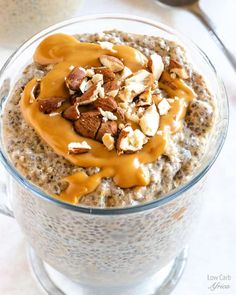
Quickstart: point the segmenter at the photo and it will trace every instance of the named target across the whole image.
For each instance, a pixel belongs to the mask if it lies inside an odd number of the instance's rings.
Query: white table
[[[231,118],[227,141],[220,156],[210,172],[206,192],[206,200],[199,225],[193,237],[191,244],[188,264],[180,282],[174,291],[172,295],[208,295],[212,294],[223,295],[236,295],[236,238],[235,234],[236,224],[236,191],[235,187],[236,165],[236,87],[235,74],[221,52],[209,38],[205,29],[195,17],[184,11],[165,7],[158,5],[152,0],[92,0],[84,2],[77,15],[111,12],[129,13],[148,17],[165,23],[175,28],[191,38],[210,56],[224,80],[229,97]],[[27,262],[26,251],[26,244],[19,228],[15,221],[8,217],[0,216],[0,294],[7,295],[38,295],[43,294],[33,279]],[[224,36],[225,42],[236,50],[235,28],[236,24],[235,17],[236,5],[235,0],[202,0],[202,6],[214,21],[218,29]],[[207,279],[207,275],[231,275],[231,280],[222,282],[230,285],[230,289],[226,290],[211,291],[207,288],[214,282]],[[12,51],[0,47],[0,65]]]

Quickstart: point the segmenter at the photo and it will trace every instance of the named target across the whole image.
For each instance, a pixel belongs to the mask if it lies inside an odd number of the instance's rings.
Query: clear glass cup
[[[95,15],[86,17],[74,18],[51,27],[34,36],[20,47],[8,60],[0,72],[0,85],[1,113],[4,109],[4,105],[11,94],[14,85],[20,77],[23,70],[32,60],[33,52],[41,40],[52,33],[61,32],[69,34],[92,33],[114,28],[120,30],[149,35],[160,36],[177,41],[186,47],[189,56],[196,69],[204,75],[217,101],[216,125],[210,135],[208,148],[198,168],[190,180],[182,186],[156,200],[140,205],[124,208],[106,209],[81,207],[65,203],[53,198],[28,181],[18,172],[9,159],[4,149],[4,139],[1,135],[1,161],[8,172],[8,179],[2,187],[8,194],[7,200],[11,199],[12,212],[8,205],[2,204],[2,211],[15,217],[21,228],[31,248],[30,255],[33,268],[41,284],[49,294],[153,294],[158,291],[167,295],[177,282],[182,272],[186,257],[185,249],[198,217],[203,197],[203,189],[205,176],[219,154],[226,136],[228,123],[228,111],[227,96],[222,82],[212,64],[203,52],[188,39],[164,25],[144,18],[122,15]]]

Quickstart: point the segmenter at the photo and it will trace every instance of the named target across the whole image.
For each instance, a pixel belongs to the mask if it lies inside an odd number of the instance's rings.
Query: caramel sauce
[[[26,85],[20,103],[21,108],[24,118],[35,130],[39,135],[57,154],[62,156],[75,165],[82,167],[100,167],[100,172],[94,175],[90,176],[83,172],[79,172],[73,175],[68,176],[63,179],[68,182],[68,188],[56,197],[70,203],[78,203],[79,198],[84,195],[94,191],[100,183],[102,178],[108,177],[112,177],[116,185],[125,188],[148,185],[149,181],[143,169],[143,164],[154,162],[164,153],[167,141],[167,132],[176,133],[182,126],[182,121],[185,115],[188,103],[193,99],[194,93],[181,79],[171,79],[168,73],[164,72],[158,86],[167,92],[170,97],[178,97],[179,99],[174,101],[170,110],[167,115],[161,116],[159,128],[160,132],[150,139],[143,149],[133,154],[124,154],[118,156],[116,150],[108,151],[104,145],[94,140],[82,137],[75,132],[71,123],[66,120],[59,115],[53,116],[46,115],[39,111],[37,99],[32,103],[30,97],[30,93],[37,82],[34,78]],[[45,75],[41,81],[39,98],[44,98],[52,96],[60,96],[68,98],[70,94],[65,86],[64,80],[70,71],[70,66],[100,66],[98,59],[101,54],[109,54],[117,57],[122,60],[124,64],[134,72],[143,68],[146,68],[147,60],[143,54],[135,49],[124,45],[114,45],[113,48],[116,52],[110,52],[109,50],[103,49],[98,44],[84,43],[77,41],[74,37],[62,34],[57,34],[50,36],[40,43],[35,52],[34,57],[34,61],[42,65],[55,64],[52,70]],[[91,150],[85,154],[74,155],[68,153],[68,144],[71,142],[81,142],[85,140],[91,146]]]

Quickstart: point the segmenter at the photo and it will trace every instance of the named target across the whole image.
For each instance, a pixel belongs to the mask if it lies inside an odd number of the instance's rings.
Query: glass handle
[[[9,192],[7,187],[7,183],[9,183],[9,180],[10,176],[5,172],[3,167],[1,163],[0,170],[0,213],[1,213],[7,216],[14,217],[13,211],[12,210],[10,204]]]

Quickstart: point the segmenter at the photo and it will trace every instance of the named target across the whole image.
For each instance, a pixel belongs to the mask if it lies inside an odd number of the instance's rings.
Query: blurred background
[[[223,295],[236,295],[236,256],[235,252],[236,246],[236,190],[234,181],[236,176],[236,79],[235,72],[223,53],[217,46],[202,23],[192,14],[182,8],[174,8],[163,5],[154,0],[59,0],[41,1],[27,0],[16,1],[10,0],[0,0],[0,67],[19,44],[38,31],[54,23],[70,17],[99,13],[123,13],[147,17],[171,26],[193,40],[208,56],[216,67],[218,73],[222,78],[225,84],[229,99],[230,107],[230,122],[228,136],[222,152],[209,174],[207,187],[205,193],[205,205],[202,210],[200,222],[193,236],[190,247],[189,260],[184,275],[172,295],[208,295],[212,294]],[[16,222],[8,217],[0,216],[0,294],[9,295],[38,295],[43,294],[37,286],[30,273],[26,255],[26,244]],[[213,22],[224,43],[232,53],[236,55],[236,17],[236,0],[200,0],[200,6]],[[208,276],[221,274],[228,275],[232,278],[227,282],[231,288],[212,291],[208,288],[211,284]]]

